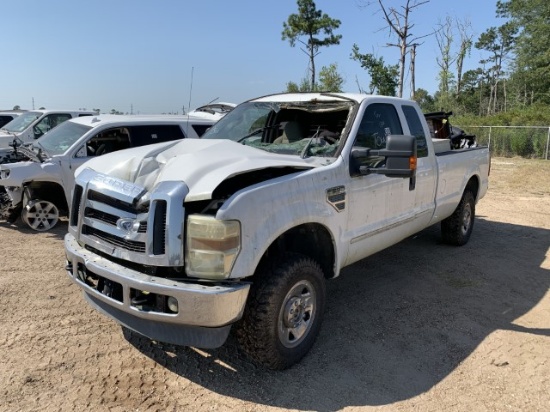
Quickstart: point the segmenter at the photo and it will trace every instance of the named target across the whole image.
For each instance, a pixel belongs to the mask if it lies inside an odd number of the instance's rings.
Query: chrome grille
[[[74,199],[72,210],[75,214],[70,221],[69,230],[80,243],[91,247],[115,259],[121,259],[152,266],[183,266],[184,262],[183,241],[184,237],[184,213],[183,202],[189,190],[182,182],[161,182],[149,194],[142,186],[100,174],[90,169],[86,169],[76,177],[76,186],[81,188],[79,196]],[[144,205],[139,204],[143,199],[147,199]]]
[[[82,228],[82,233],[90,236],[94,236],[108,243],[134,252],[141,253],[145,253],[146,249],[145,242],[140,242],[128,240],[110,234],[93,228],[84,224]]]

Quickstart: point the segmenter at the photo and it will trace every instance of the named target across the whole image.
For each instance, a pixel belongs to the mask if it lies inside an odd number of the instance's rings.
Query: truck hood
[[[98,157],[87,162],[76,171],[77,176],[85,168],[90,168],[98,172],[132,182],[150,190],[157,184],[164,181],[183,181],[190,190],[185,200],[192,201],[210,199],[217,186],[225,180],[234,176],[256,170],[262,170],[268,168],[296,168],[297,171],[310,169],[319,164],[314,158],[302,159],[297,156],[271,153],[227,140],[216,140],[184,139],[177,143],[161,144],[126,150]],[[328,159],[323,159],[323,164],[327,163]]]

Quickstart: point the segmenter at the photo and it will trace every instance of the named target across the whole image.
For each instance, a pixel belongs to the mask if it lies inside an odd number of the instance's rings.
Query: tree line
[[[492,124],[519,124],[550,125],[550,23],[550,2],[546,0],[497,0],[495,10],[496,16],[502,18],[504,22],[501,26],[488,28],[475,39],[470,22],[457,16],[444,16],[435,27],[422,29],[428,32],[414,33],[418,29],[414,24],[415,12],[428,4],[431,0],[403,0],[400,6],[388,5],[390,0],[362,0],[365,7],[374,8],[381,12],[394,40],[386,46],[399,48],[399,59],[394,62],[388,62],[373,53],[362,53],[359,45],[353,45],[350,55],[369,75],[370,83],[366,88],[356,80],[360,92],[403,97],[404,82],[407,77],[411,79],[411,97],[419,103],[424,111],[452,110],[455,114],[470,120],[492,118]],[[287,82],[287,92],[324,90],[335,92],[341,92],[344,80],[338,72],[337,63],[322,67],[317,78],[315,60],[320,48],[339,44],[342,36],[336,33],[341,24],[340,20],[332,18],[317,8],[313,0],[297,0],[298,12],[290,15],[283,24],[282,39],[288,41],[292,48],[299,44],[308,58],[309,76],[297,82]],[[438,89],[432,93],[414,86],[416,49],[421,47],[426,36],[435,36],[439,52],[435,62],[438,68]],[[483,57],[474,68],[465,68],[465,61],[474,49],[480,51]]]

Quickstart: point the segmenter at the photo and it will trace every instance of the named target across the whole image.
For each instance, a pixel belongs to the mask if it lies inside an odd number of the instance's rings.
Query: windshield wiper
[[[269,125],[259,128],[256,129],[246,135],[242,137],[235,141],[239,143],[246,139],[264,131],[264,130],[276,127],[280,127],[279,126],[278,122],[277,124]]]

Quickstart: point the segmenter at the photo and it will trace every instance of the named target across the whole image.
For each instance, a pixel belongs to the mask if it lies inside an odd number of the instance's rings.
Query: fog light
[[[178,307],[178,302],[176,298],[172,297],[168,297],[167,302],[167,303],[169,310],[175,313],[178,313],[179,308]]]

